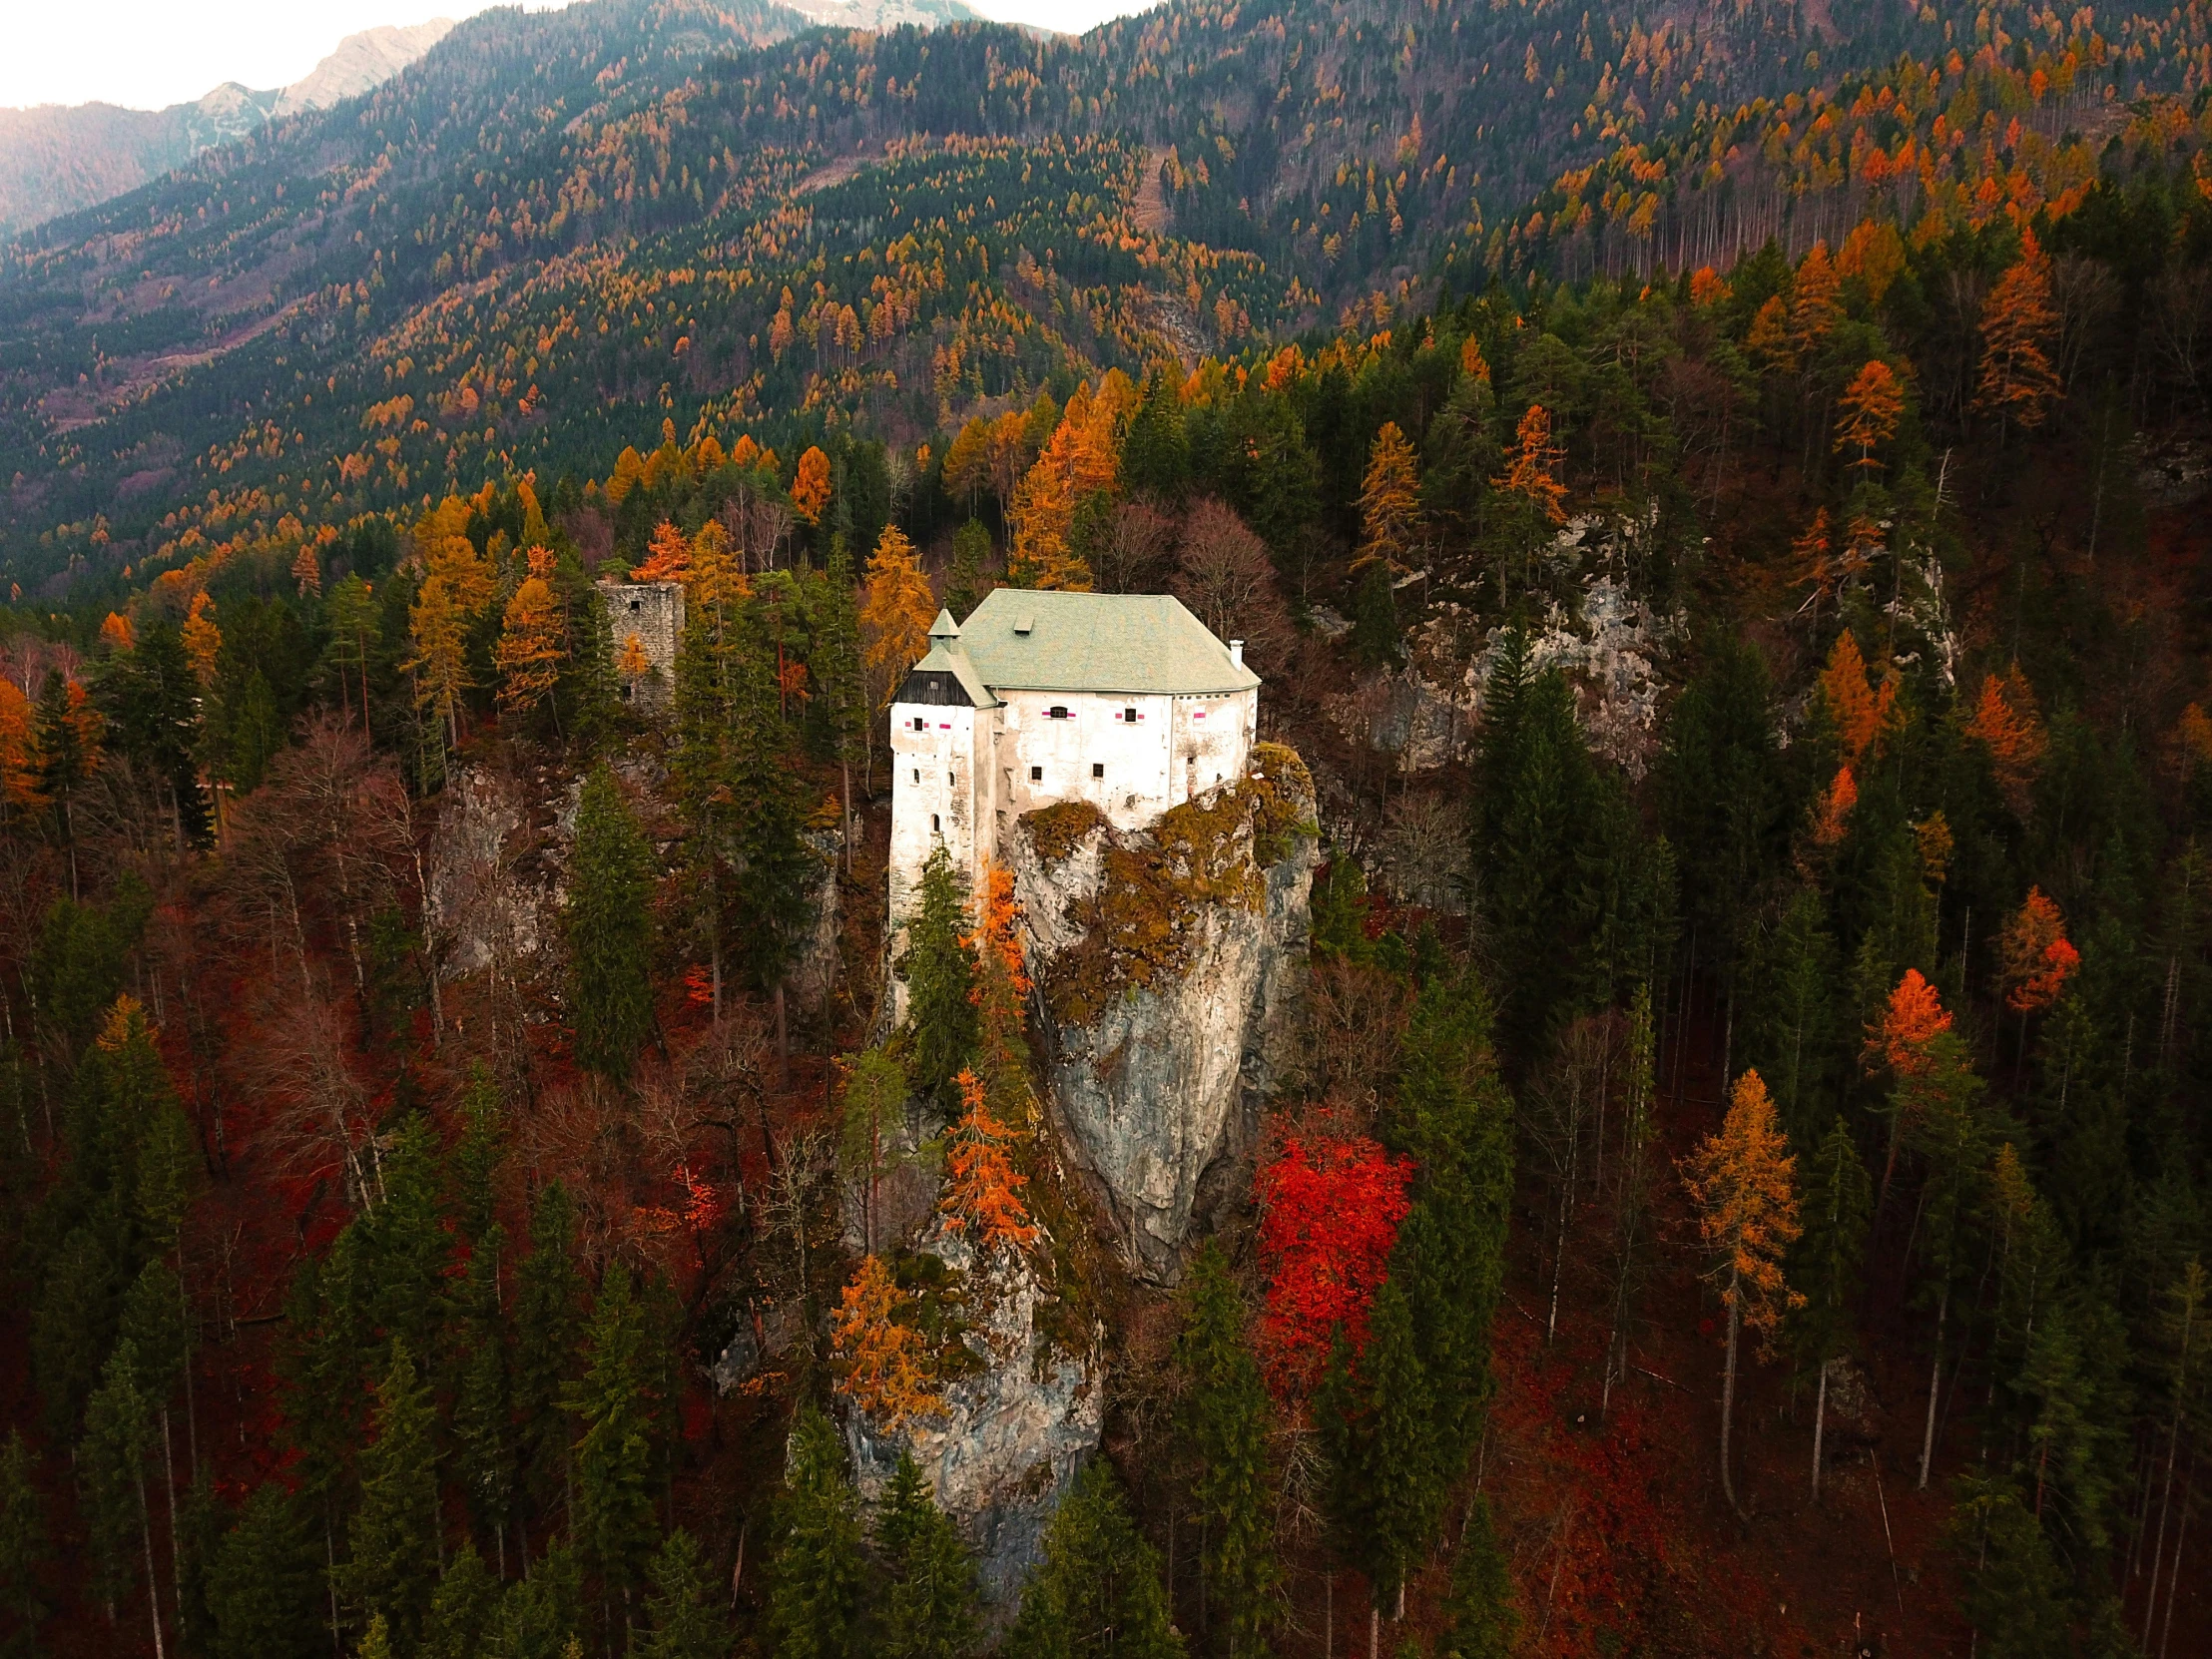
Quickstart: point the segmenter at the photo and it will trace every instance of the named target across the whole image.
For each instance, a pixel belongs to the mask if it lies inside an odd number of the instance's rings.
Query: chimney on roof
[[[1234,639],[1228,642],[1231,658],[1234,665],[1240,669],[1244,667],[1243,651],[1245,642],[1240,639]]]

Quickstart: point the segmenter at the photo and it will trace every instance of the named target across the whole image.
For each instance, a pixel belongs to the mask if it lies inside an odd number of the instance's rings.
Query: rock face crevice
[[[1141,832],[1117,832],[1102,822],[1070,826],[1041,813],[1023,821],[1009,861],[1028,926],[1032,974],[1039,986],[1047,1053],[1049,1110],[1061,1149],[1111,1220],[1110,1236],[1133,1273],[1158,1284],[1177,1280],[1211,1171],[1248,1151],[1260,1101],[1274,1083],[1291,1007],[1304,984],[1315,851],[1312,782],[1294,752],[1262,745],[1252,775],[1181,806]]]

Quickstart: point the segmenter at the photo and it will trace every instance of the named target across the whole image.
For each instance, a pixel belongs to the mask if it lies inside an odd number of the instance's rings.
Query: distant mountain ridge
[[[283,89],[257,90],[227,81],[199,99],[151,112],[101,103],[0,110],[0,238],[123,194],[215,147],[241,138],[273,119],[328,107],[376,87],[418,59],[453,29],[453,20],[441,17],[410,26],[381,26],[347,36],[302,79]]]

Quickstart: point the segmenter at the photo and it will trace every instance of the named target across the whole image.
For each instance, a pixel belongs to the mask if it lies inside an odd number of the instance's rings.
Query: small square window
[[[1125,723],[1137,723],[1140,718],[1138,710],[1134,706],[1124,710],[1124,717]]]
[[[1050,706],[1047,717],[1052,720],[1065,720],[1071,718],[1067,706]]]
[[[1042,766],[1032,766],[1029,771],[1030,781],[1034,783],[1042,783],[1043,771]]]
[[[917,732],[925,731],[927,727],[926,717],[913,717],[912,722],[912,729]]]
[[[1105,775],[1105,769],[1102,763],[1093,763],[1091,771],[1091,775],[1094,780],[1103,779]]]

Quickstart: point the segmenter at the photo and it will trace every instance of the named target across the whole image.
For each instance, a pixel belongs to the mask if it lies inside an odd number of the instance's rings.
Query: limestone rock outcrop
[[[1009,861],[1029,931],[1030,962],[1045,1016],[1049,1110],[1060,1149],[1112,1219],[1108,1234],[1133,1272],[1156,1283],[1178,1278],[1194,1219],[1250,1146],[1259,1101],[1273,1083],[1287,1010],[1304,984],[1315,851],[1313,782],[1295,751],[1262,744],[1250,774],[1171,811],[1143,831],[1120,833],[1079,804],[1052,808],[1024,819]]]
[[[975,1552],[984,1601],[996,1621],[1010,1617],[1026,1574],[1039,1556],[1046,1523],[1100,1437],[1103,1414],[1103,1329],[1093,1321],[1069,1333],[1070,1316],[1027,1257],[1007,1250],[981,1255],[959,1236],[935,1224],[924,1233],[916,1252],[943,1265],[966,1326],[958,1341],[975,1364],[938,1383],[945,1408],[894,1433],[876,1431],[857,1411],[842,1414],[859,1495],[872,1505],[892,1477],[901,1448],[909,1450],[932,1486],[934,1498]]]

